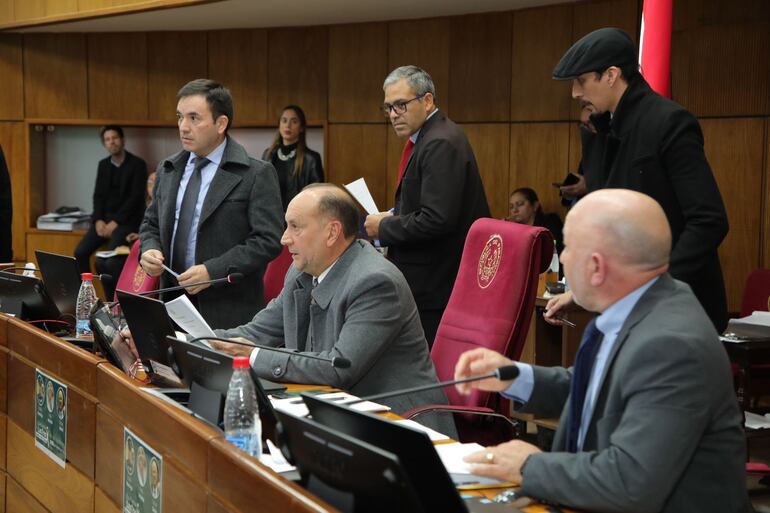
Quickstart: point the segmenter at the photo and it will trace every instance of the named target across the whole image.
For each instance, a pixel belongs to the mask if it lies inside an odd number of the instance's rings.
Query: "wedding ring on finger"
[[[490,452],[487,452],[485,455],[486,463],[490,464],[494,463],[495,456],[494,453]]]

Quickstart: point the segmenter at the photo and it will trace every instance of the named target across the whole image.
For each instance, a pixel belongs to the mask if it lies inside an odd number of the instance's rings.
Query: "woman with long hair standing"
[[[279,122],[278,131],[272,144],[263,154],[263,159],[272,163],[277,171],[284,211],[288,204],[307,184],[324,181],[323,165],[319,154],[306,146],[306,118],[303,110],[298,105],[288,105],[283,109]]]

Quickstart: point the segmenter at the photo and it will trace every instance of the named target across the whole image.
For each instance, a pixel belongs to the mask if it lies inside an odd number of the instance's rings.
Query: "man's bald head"
[[[328,220],[336,220],[341,223],[343,234],[346,239],[352,239],[357,235],[359,227],[359,211],[357,205],[351,195],[343,188],[335,184],[327,183],[312,183],[305,187],[302,192],[306,191],[313,195],[318,201],[317,206],[319,215]]]
[[[568,213],[565,225],[565,240],[567,255],[563,258],[566,274],[576,282],[575,297],[582,306],[598,311],[667,270],[671,248],[671,232],[666,216],[658,203],[648,196],[634,191],[623,189],[605,189],[588,194]]]

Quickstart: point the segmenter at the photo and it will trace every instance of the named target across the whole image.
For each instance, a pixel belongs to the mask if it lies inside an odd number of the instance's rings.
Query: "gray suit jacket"
[[[733,513],[749,511],[744,472],[745,441],[727,356],[709,319],[688,286],[664,274],[640,299],[623,325],[607,362],[582,452],[575,454],[565,452],[568,403],[571,369],[535,367],[535,386],[530,400],[522,410],[552,416],[562,413],[552,452],[531,455],[524,466],[522,491],[531,496],[594,512],[710,512]]]
[[[271,302],[246,325],[231,330],[217,330],[217,335],[227,337],[244,337],[260,344],[286,348],[331,358],[336,356],[348,358],[353,363],[349,369],[337,369],[326,362],[261,350],[254,363],[255,370],[261,377],[289,382],[328,385],[347,390],[356,395],[363,396],[438,382],[420,323],[415,303],[405,279],[395,266],[383,257],[367,242],[359,240],[354,242],[336,262],[322,282],[313,289],[311,275],[297,271],[292,265],[286,277],[284,287],[279,296]],[[402,412],[418,405],[448,403],[441,389],[382,400],[396,412]],[[433,426],[450,436],[454,435],[453,422]],[[312,347],[307,347],[309,326],[312,322]]]
[[[195,262],[206,266],[211,279],[226,277],[231,272],[242,272],[246,277],[239,283],[216,288],[210,287],[198,294],[198,308],[209,324],[215,327],[226,328],[237,326],[246,322],[263,307],[263,276],[265,265],[280,253],[280,239],[283,228],[281,199],[276,174],[271,164],[250,157],[242,146],[228,137],[221,164],[215,175],[203,204],[197,234]],[[170,262],[177,192],[190,152],[182,151],[158,164],[153,201],[146,211],[140,231],[141,252],[156,248],[164,254],[166,262]],[[161,276],[161,287],[175,286],[176,282],[165,271]]]

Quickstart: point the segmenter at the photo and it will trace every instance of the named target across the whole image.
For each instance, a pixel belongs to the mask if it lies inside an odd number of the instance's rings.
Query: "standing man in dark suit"
[[[448,118],[436,105],[434,84],[429,74],[416,66],[403,66],[392,71],[385,80],[383,112],[390,120],[397,135],[407,139],[401,159],[394,211],[368,215],[364,224],[368,235],[388,248],[389,256],[406,277],[416,301],[428,344],[432,346],[441,317],[449,299],[459,267],[466,236],[471,224],[478,218],[491,216],[473,151],[462,129]]]
[[[743,513],[749,511],[744,467],[746,442],[732,381],[729,360],[717,334],[688,285],[667,274],[672,235],[664,211],[652,198],[631,190],[607,189],[588,194],[568,214],[565,227],[565,248],[560,256],[577,304],[600,315],[587,326],[573,368],[549,368],[517,363],[521,375],[512,382],[485,380],[457,388],[468,394],[474,387],[499,392],[514,400],[520,411],[550,417],[561,415],[551,452],[542,452],[536,447],[517,439],[468,456],[474,473],[521,483],[521,493],[581,510],[603,512],[698,512]],[[455,378],[483,374],[512,361],[486,348],[465,352],[457,362]]]
[[[588,191],[604,188],[627,188],[647,194],[659,202],[666,214],[673,236],[670,270],[672,276],[688,283],[708,314],[717,331],[722,332],[727,325],[727,307],[725,287],[717,249],[728,232],[728,219],[719,189],[704,152],[702,131],[695,117],[681,106],[655,93],[639,73],[636,48],[628,34],[618,28],[603,28],[586,35],[569,49],[552,72],[555,80],[572,80],[572,96],[579,101],[592,104],[597,112],[590,118],[598,133],[583,138],[583,167]],[[570,295],[549,302],[549,318],[553,318]]]
[[[283,228],[281,198],[275,170],[270,164],[250,157],[244,148],[227,134],[233,118],[233,103],[229,91],[219,83],[204,78],[188,82],[178,93],[177,115],[182,151],[159,163],[152,204],[147,209],[140,231],[142,268],[152,276],[162,275],[161,286],[188,285],[225,277],[234,271],[246,275],[242,282],[217,288],[201,285],[187,288],[187,293],[209,324],[216,328],[230,328],[246,323],[263,307],[263,275],[265,267],[280,251],[280,236]],[[179,274],[177,280],[164,266]]]
[[[103,145],[110,155],[99,162],[93,197],[92,225],[74,251],[81,272],[91,272],[89,258],[106,241],[109,249],[128,244],[126,237],[133,232],[137,232],[143,217],[145,207],[144,198],[147,169],[145,161],[125,150],[125,140],[122,128],[116,125],[107,125],[100,130],[100,135]]]
[[[12,241],[12,215],[13,211],[12,204],[12,192],[9,172],[2,147],[0,145],[0,262],[10,262],[13,260]]]

